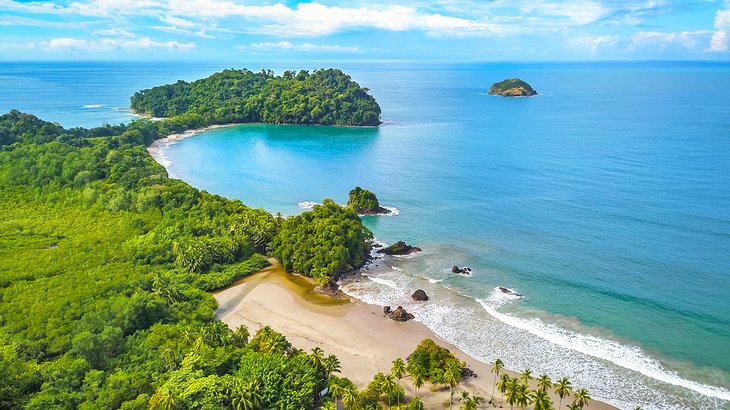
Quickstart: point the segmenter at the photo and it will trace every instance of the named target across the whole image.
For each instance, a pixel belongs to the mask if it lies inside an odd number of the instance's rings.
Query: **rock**
[[[348,298],[343,292],[339,290],[339,287],[334,278],[330,278],[325,284],[318,286],[314,288],[314,292],[321,294],[327,295],[335,299],[344,300]]]
[[[462,367],[462,374],[461,372],[462,378],[472,377],[476,378],[478,376],[477,375],[473,370],[468,367],[464,367],[463,369]]]
[[[418,289],[413,293],[412,298],[413,300],[420,301],[427,301],[429,298],[423,289]]]
[[[393,312],[392,311],[390,306],[384,306],[383,308],[383,312],[385,315],[389,315]]]
[[[388,247],[378,250],[377,253],[382,253],[388,255],[406,255],[421,251],[421,248],[409,245],[402,241],[399,241],[394,244]]]
[[[452,273],[463,274],[471,274],[472,270],[471,268],[467,267],[465,267],[461,268],[455,265],[451,268]]]
[[[518,78],[513,78],[511,79],[507,79],[493,84],[487,94],[498,95],[507,97],[528,96],[532,96],[538,94],[530,85]]]
[[[517,292],[507,288],[503,287],[499,287],[498,289],[503,293],[508,294],[519,297],[523,297],[523,295]]]
[[[391,312],[389,316],[392,320],[400,322],[404,322],[414,318],[413,314],[407,312],[402,306],[398,306],[395,310]]]

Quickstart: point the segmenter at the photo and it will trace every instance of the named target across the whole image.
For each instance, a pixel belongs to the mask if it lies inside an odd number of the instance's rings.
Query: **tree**
[[[163,386],[162,388],[158,388],[156,392],[150,400],[150,409],[157,410],[173,410],[178,408],[178,404],[172,392],[169,388]]]
[[[391,408],[391,398],[393,393],[397,392],[396,388],[399,385],[395,382],[395,378],[392,374],[388,374],[383,377],[380,387],[382,392],[386,393],[389,408]]]
[[[508,381],[506,387],[505,398],[508,404],[510,404],[510,409],[512,410],[514,405],[518,402],[519,390],[520,382],[519,384],[518,379],[513,379],[508,377]]]
[[[542,392],[547,392],[549,388],[553,387],[552,386],[552,382],[550,378],[547,374],[542,374],[537,380],[537,387],[538,389],[544,391]]]
[[[523,383],[528,384],[529,380],[533,380],[534,378],[532,375],[532,371],[528,368],[527,368],[520,373],[520,379]]]
[[[452,407],[453,403],[454,387],[459,384],[461,376],[462,369],[461,365],[458,361],[452,360],[447,365],[446,369],[444,373],[444,381],[450,388],[450,410]]]
[[[403,377],[407,374],[405,362],[400,358],[396,358],[393,362],[391,373],[398,381],[398,385],[400,388],[400,382],[402,377]],[[400,408],[400,395],[398,395],[398,405]]]
[[[516,399],[515,404],[519,407],[524,409],[529,403],[529,389],[527,385],[522,383],[518,383],[517,388]]]
[[[546,391],[544,390],[537,390],[530,392],[530,400],[533,405],[533,410],[553,410],[552,404],[553,404]]]
[[[323,350],[317,346],[311,349],[310,360],[313,367],[318,370],[322,370],[325,358]]]
[[[459,409],[466,410],[476,410],[478,406],[482,401],[482,397],[476,395],[470,396],[469,392],[465,391],[462,391],[461,398],[458,400],[464,404]]]
[[[589,401],[591,400],[591,398],[588,391],[584,388],[581,388],[574,393],[574,398],[573,403],[578,405],[581,409],[585,406],[587,406]]]
[[[344,388],[334,381],[332,381],[329,385],[329,391],[331,395],[335,398],[335,403],[336,407],[337,407],[339,399],[344,394],[345,390]]]
[[[323,365],[327,373],[327,379],[334,373],[339,373],[341,370],[341,365],[339,359],[334,355],[328,355],[324,360]]]
[[[494,382],[491,400],[489,401],[493,403],[494,399],[494,394],[495,388],[497,384],[497,379],[499,375],[504,368],[504,364],[501,359],[497,358],[494,362],[491,370],[494,374]]]
[[[342,394],[342,399],[345,409],[350,410],[357,410],[357,401],[358,393],[356,389],[352,388],[347,388]]]
[[[410,369],[410,374],[413,380],[414,388],[415,386],[416,395],[418,398],[420,386],[421,388],[425,381],[425,373],[421,367],[417,366]]]
[[[507,374],[501,374],[500,379],[497,383],[497,389],[500,391],[501,395],[501,400],[500,405],[501,407],[502,403],[505,399],[505,395],[507,391],[508,391],[511,384],[512,378]]]
[[[560,397],[558,409],[562,407],[562,399],[566,396],[570,396],[572,391],[572,387],[571,383],[567,377],[563,377],[557,381],[554,385],[555,389],[555,393]]]

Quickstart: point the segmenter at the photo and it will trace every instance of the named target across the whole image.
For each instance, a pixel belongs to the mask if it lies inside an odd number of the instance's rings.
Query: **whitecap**
[[[429,283],[434,284],[439,283],[443,281],[443,279],[439,279],[425,278],[427,279]]]
[[[320,205],[320,203],[311,201],[302,201],[297,203],[299,207],[306,209],[311,209],[315,207],[313,206]]]
[[[104,105],[100,104],[88,104],[81,107],[87,109],[101,108]]]
[[[382,208],[386,209],[391,212],[387,213],[385,213],[379,214],[377,215],[386,216],[396,216],[400,214],[400,212],[396,207],[386,206],[382,206]]]
[[[674,372],[666,369],[655,359],[648,356],[637,346],[624,345],[615,341],[595,336],[584,334],[561,328],[552,324],[547,324],[538,318],[521,318],[498,312],[497,308],[518,299],[518,296],[505,293],[496,288],[494,292],[486,299],[476,299],[489,315],[508,325],[528,332],[561,347],[604,360],[611,362],[621,367],[632,370],[659,381],[693,390],[704,395],[730,401],[730,391],[719,387],[706,385],[698,382],[683,379]]]

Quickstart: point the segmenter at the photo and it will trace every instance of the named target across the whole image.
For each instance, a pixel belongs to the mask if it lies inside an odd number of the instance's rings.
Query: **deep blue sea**
[[[340,67],[371,92],[382,107],[384,124],[377,128],[247,125],[212,130],[161,148],[160,156],[171,174],[197,187],[282,214],[301,213],[308,204],[330,197],[343,204],[350,189],[358,185],[376,192],[382,204],[396,208],[399,215],[363,218],[378,240],[389,244],[401,239],[424,249],[414,256],[381,260],[367,272],[370,280],[345,285],[346,292],[371,303],[406,306],[421,321],[477,359],[489,362],[500,356],[509,368],[569,377],[576,386],[588,387],[592,395],[622,408],[665,409],[730,409],[730,63],[675,63],[468,64],[409,62],[356,62],[254,63],[242,61],[223,64],[169,63],[0,63],[0,112],[16,108],[68,126],[90,126],[133,120],[127,109],[132,92],[158,84],[195,79],[227,67],[276,70]],[[539,97],[511,99],[484,95],[491,83],[510,77],[522,77],[540,93]],[[436,303],[417,304],[409,300],[414,289],[423,288]],[[468,277],[450,273],[452,265],[470,266],[475,272]],[[520,300],[495,290],[502,285],[525,295]]]

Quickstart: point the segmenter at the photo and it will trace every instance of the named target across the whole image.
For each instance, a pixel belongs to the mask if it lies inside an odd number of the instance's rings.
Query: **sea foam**
[[[719,387],[711,386],[681,378],[675,373],[664,368],[657,360],[650,357],[637,346],[628,346],[612,340],[567,330],[552,324],[547,324],[537,318],[521,318],[499,312],[497,308],[520,298],[517,296],[505,293],[496,288],[487,299],[476,299],[486,312],[496,319],[512,327],[521,329],[561,347],[582,353],[586,355],[609,361],[624,368],[632,370],[659,381],[687,388],[707,396],[730,401],[730,391]]]

